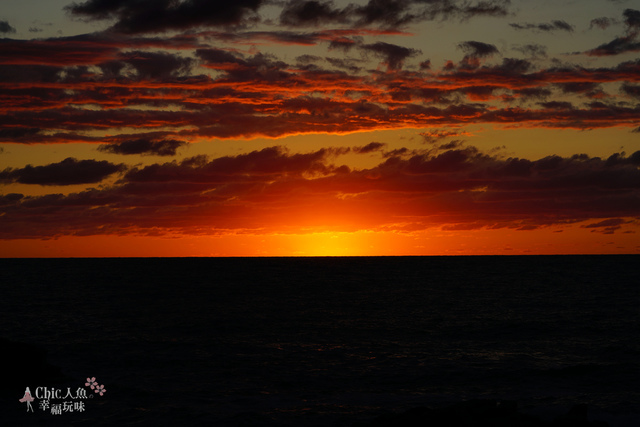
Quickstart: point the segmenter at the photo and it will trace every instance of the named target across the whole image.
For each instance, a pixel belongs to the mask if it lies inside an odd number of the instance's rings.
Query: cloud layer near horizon
[[[37,168],[29,167],[2,172],[0,178],[42,185],[76,184],[84,172],[93,171],[82,182],[92,182],[116,172],[121,173],[118,185],[63,195],[25,196],[21,194],[7,194],[0,198],[1,215],[0,238],[42,238],[65,235],[118,234],[152,234],[163,230],[181,234],[214,234],[240,231],[258,233],[297,233],[306,230],[392,230],[410,231],[443,226],[447,229],[502,228],[528,229],[579,222],[595,218],[616,218],[588,226],[599,231],[614,231],[640,212],[640,150],[630,155],[616,154],[604,159],[582,155],[568,157],[550,156],[535,161],[487,154],[471,146],[440,144],[435,143],[425,150],[404,149],[387,151],[385,143],[349,148],[325,148],[309,153],[290,153],[284,147],[275,146],[244,154],[212,158],[198,156],[176,161],[128,168],[103,162],[97,168],[74,159]],[[355,169],[334,162],[348,152],[380,155],[380,162],[373,168]]]

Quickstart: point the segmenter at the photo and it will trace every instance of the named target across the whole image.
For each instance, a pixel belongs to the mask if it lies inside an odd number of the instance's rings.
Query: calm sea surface
[[[640,256],[516,256],[504,257],[229,258],[0,260],[0,338],[46,350],[48,363],[59,369],[64,378],[33,378],[31,362],[2,367],[15,381],[3,386],[0,425],[27,425],[36,419],[51,425],[88,425],[347,426],[390,411],[402,411],[416,406],[443,405],[476,398],[516,400],[521,411],[551,418],[576,403],[588,403],[590,418],[606,420],[612,426],[640,426]],[[92,377],[108,391],[84,400],[85,408],[56,414],[40,407],[42,398],[33,402],[34,413],[25,411],[27,404],[18,402],[28,386],[33,394],[40,387],[74,391]]]

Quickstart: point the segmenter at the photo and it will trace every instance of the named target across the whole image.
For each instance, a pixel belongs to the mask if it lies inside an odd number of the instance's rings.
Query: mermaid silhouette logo
[[[24,398],[19,399],[20,402],[26,402],[27,404],[27,413],[30,409],[32,413],[33,412],[34,412],[33,408],[31,404],[35,399],[32,396],[29,387],[26,387],[25,393],[23,397]]]

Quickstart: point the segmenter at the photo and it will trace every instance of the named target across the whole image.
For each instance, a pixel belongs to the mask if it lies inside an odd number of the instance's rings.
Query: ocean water
[[[13,353],[12,366],[6,366],[0,404],[0,425],[93,425],[343,426],[419,406],[442,406],[473,399],[514,399],[521,411],[549,420],[576,404],[588,404],[589,418],[607,421],[611,427],[640,426],[640,256],[340,257],[333,258],[0,259],[0,338],[32,346]],[[20,401],[26,387],[67,391],[84,387],[91,397],[83,400],[84,407],[55,414],[37,398],[30,413]],[[46,360],[58,376],[34,365],[28,349],[46,350]],[[107,390],[101,397],[84,385],[91,376]],[[64,403],[54,397],[49,403]]]

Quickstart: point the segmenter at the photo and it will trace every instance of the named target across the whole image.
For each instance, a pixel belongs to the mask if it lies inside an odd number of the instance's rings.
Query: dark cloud
[[[119,54],[118,58],[125,64],[132,66],[136,71],[139,77],[143,79],[165,79],[182,75],[188,74],[193,63],[192,59],[164,52],[154,52],[130,51],[128,52]],[[111,62],[111,67],[115,64]]]
[[[359,60],[328,57],[325,59],[332,65],[337,68],[347,70],[353,73],[358,73],[362,70],[361,66],[355,64],[359,64]]]
[[[382,150],[387,144],[378,142],[372,142],[362,147],[355,147],[354,146],[353,151],[360,154],[365,154]]]
[[[529,44],[521,46],[516,46],[512,49],[521,53],[530,58],[543,58],[547,56],[547,49],[545,46],[537,44]]]
[[[565,21],[561,20],[555,20],[550,23],[542,23],[538,24],[528,23],[510,23],[509,25],[513,28],[517,30],[533,30],[538,31],[549,32],[558,30],[570,32],[574,32],[574,26],[569,24]]]
[[[10,127],[6,127],[1,129],[0,130],[0,141],[5,142],[12,142],[23,141],[28,143],[30,138],[34,137],[36,135],[41,131],[37,128],[19,127],[12,128]]]
[[[335,157],[350,150],[327,148],[308,153],[291,153],[278,146],[248,153],[211,159],[203,156],[131,169],[115,186],[65,195],[25,196],[18,194],[0,195],[0,213],[3,219],[2,238],[35,237],[70,234],[99,234],[151,230],[194,234],[219,230],[252,229],[267,233],[275,229],[324,225],[322,215],[305,215],[310,209],[319,214],[326,211],[327,217],[353,221],[339,226],[373,230],[397,223],[399,217],[413,229],[432,227],[479,227],[524,229],[587,221],[586,228],[610,233],[624,226],[640,210],[640,151],[628,156],[618,152],[606,159],[581,154],[567,157],[554,155],[536,160],[490,155],[474,147],[463,147],[457,142],[445,148],[420,152],[401,148],[384,153],[380,164],[368,169],[354,169],[330,164]],[[362,154],[382,150],[383,144],[373,143],[353,150]],[[369,212],[365,217],[353,212]]]
[[[274,43],[289,45],[315,45],[324,39],[325,35],[323,32],[316,32],[310,33],[286,31],[248,31],[242,32],[238,31],[228,32],[207,32],[207,36],[214,39],[218,39],[227,42],[237,42],[235,43],[247,42],[266,41]]]
[[[599,232],[603,234],[614,234],[614,232],[618,230],[625,224],[629,222],[622,218],[610,218],[594,223],[583,225],[580,228],[595,229],[591,232]]]
[[[624,21],[627,26],[629,31],[636,31],[640,30],[640,10],[626,9],[623,13]]]
[[[363,50],[372,52],[384,58],[384,62],[390,70],[397,70],[401,68],[405,59],[409,57],[415,56],[421,53],[421,51],[383,42],[377,42],[373,44],[364,44],[358,47]]]
[[[455,19],[464,20],[479,16],[505,16],[508,12],[509,1],[492,0],[473,3],[453,0],[426,1],[420,0],[370,0],[366,5],[353,8],[353,13],[359,17],[358,24],[365,25],[376,23],[391,27],[396,27],[419,21],[442,19],[442,20]]]
[[[317,0],[306,1],[290,0],[285,6],[281,12],[280,17],[280,23],[285,25],[294,26],[316,26],[326,23],[346,23],[349,19],[349,9],[342,10],[335,8],[333,2],[327,1],[315,1]]]
[[[557,84],[564,93],[583,93],[592,92],[598,88],[600,84],[593,82],[565,82]]]
[[[546,109],[557,110],[570,110],[574,108],[573,106],[570,102],[562,101],[549,101],[551,102],[546,102],[538,103]]]
[[[362,40],[356,40],[352,38],[344,37],[336,39],[330,41],[329,48],[331,50],[336,49],[341,50],[346,52],[355,46],[362,44]]]
[[[489,0],[472,3],[467,1],[449,0],[426,1],[422,0],[370,0],[364,5],[352,4],[340,9],[331,1],[306,0],[304,1],[289,1],[282,10],[280,17],[280,24],[292,26],[316,26],[325,24],[342,24],[349,23],[355,26],[362,26],[377,25],[389,28],[395,28],[422,21],[443,20],[455,19],[464,20],[479,16],[505,16],[508,12],[509,0]]]
[[[15,169],[8,168],[0,173],[0,180],[6,183],[15,182],[25,184],[36,184],[44,186],[85,184],[98,183],[114,173],[124,171],[126,166],[113,164],[106,161],[86,160],[77,160],[74,158],[68,158],[58,163],[54,163],[43,166],[35,166],[28,165],[23,168]]]
[[[616,55],[629,52],[636,52],[640,51],[640,42],[635,40],[636,36],[635,33],[633,36],[621,37],[617,38],[610,42],[599,46],[591,51],[587,52],[589,55],[596,56],[607,56]]]
[[[596,18],[591,20],[590,25],[590,29],[597,27],[604,30],[618,22],[617,21],[617,20],[611,18],[605,17],[599,17],[601,18]]]
[[[72,14],[81,18],[92,20],[116,20],[112,29],[120,32],[132,34],[139,33],[150,33],[186,29],[203,26],[224,26],[241,24],[251,17],[264,2],[260,0],[240,0],[230,1],[188,0],[178,2],[171,0],[133,0],[121,1],[89,0],[82,3],[73,3],[65,8]]]
[[[439,150],[450,150],[457,149],[461,148],[464,144],[464,140],[451,140],[451,141],[438,145],[437,148]]]
[[[522,98],[529,99],[533,98],[534,99],[541,99],[546,98],[552,95],[552,90],[545,88],[522,88],[524,89],[514,90],[514,94]]]
[[[24,194],[14,193],[10,193],[5,195],[0,195],[0,206],[5,206],[10,204],[14,204],[24,198]]]
[[[145,154],[161,156],[175,156],[178,148],[187,145],[187,142],[170,139],[164,140],[154,140],[146,138],[141,138],[139,139],[127,140],[117,143],[102,145],[98,147],[98,150],[111,153],[128,155],[137,154]]]
[[[466,133],[459,132],[459,130],[439,129],[425,131],[419,134],[423,137],[425,143],[432,144],[432,145],[438,143],[442,140],[449,137],[456,137]]]
[[[200,49],[196,50],[196,55],[207,63],[216,64],[240,64],[244,63],[243,59],[237,55],[228,51],[220,49],[211,48],[209,49]]]
[[[462,49],[468,56],[473,57],[487,57],[499,52],[495,45],[485,43],[476,41],[466,41],[458,44],[458,48]]]
[[[310,55],[307,54],[296,57],[296,61],[297,63],[305,65],[310,64],[317,62],[322,61],[322,57],[314,55]]]
[[[621,86],[621,90],[628,95],[632,96],[632,97],[640,99],[640,85],[634,85],[626,83],[625,83]]]
[[[0,63],[7,64],[65,65],[94,64],[112,58],[119,49],[115,46],[107,46],[93,42],[97,40],[93,37],[78,36],[74,37],[40,40],[24,40],[0,39]]]
[[[42,65],[32,64],[26,65],[0,64],[0,81],[10,84],[15,83],[27,83],[36,84],[49,83],[58,81],[62,68],[58,66]]]
[[[472,69],[476,68],[480,66],[480,59],[492,56],[494,54],[499,53],[498,49],[494,45],[476,41],[466,41],[458,44],[458,48],[464,51],[465,55],[461,62],[460,66],[461,68]]]
[[[126,54],[120,53],[124,49],[146,49],[153,48],[182,49],[199,47],[198,42],[189,36],[176,36],[163,38],[147,37],[130,37],[107,32],[99,32],[68,37],[26,40],[0,39],[0,64],[50,66],[85,66],[98,64],[119,59],[119,57]]]
[[[273,83],[280,81],[290,80],[294,77],[287,70],[288,66],[285,62],[277,60],[274,56],[260,53],[248,58],[219,49],[197,49],[196,54],[203,62],[206,67],[216,69],[224,72],[230,81],[269,81]]]
[[[0,21],[0,33],[6,34],[11,33],[15,33],[16,31],[17,30],[6,21]]]
[[[638,41],[638,36],[640,33],[640,11],[631,9],[626,9],[623,13],[624,21],[626,28],[626,35],[618,37],[613,40],[587,52],[587,54],[594,56],[608,56],[621,54],[629,52],[636,52],[640,51],[640,41]]]
[[[326,159],[332,155],[342,151],[336,151],[332,149],[322,149],[311,153],[301,154],[289,154],[283,147],[270,147],[261,150],[235,156],[227,156],[209,160],[203,157],[186,159],[180,163],[173,162],[160,165],[156,164],[127,172],[125,180],[131,182],[165,182],[172,181],[201,183],[206,182],[224,182],[236,179],[243,181],[249,176],[260,177],[275,175],[299,176],[304,173],[325,174],[332,172],[333,168],[325,164]]]
[[[419,19],[419,15],[412,13],[409,9],[413,2],[400,0],[371,0],[365,5],[352,7],[353,14],[357,16],[359,25],[379,24],[391,27],[395,27],[402,26]]]

